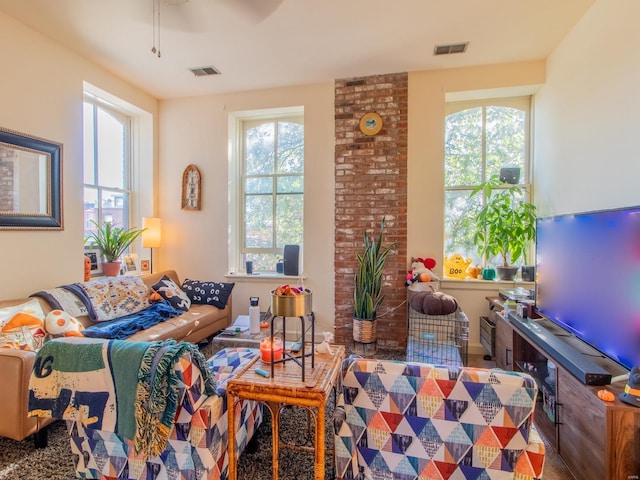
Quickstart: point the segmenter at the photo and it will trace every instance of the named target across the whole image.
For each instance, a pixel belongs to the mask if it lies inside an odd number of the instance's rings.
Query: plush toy
[[[52,310],[46,315],[44,325],[46,332],[53,337],[65,337],[76,336],[80,337],[84,335],[81,332],[84,328],[78,320],[68,314],[68,313],[61,310]]]
[[[458,307],[456,299],[449,295],[442,292],[436,292],[425,291],[414,294],[410,301],[411,308],[419,313],[430,315],[447,315],[456,311]]]
[[[416,282],[430,282],[438,279],[438,277],[434,274],[432,270],[436,265],[435,260],[431,258],[412,258],[411,268],[408,272],[405,284],[406,287]]]
[[[315,352],[317,353],[333,355],[333,350],[331,346],[331,342],[332,342],[334,338],[334,334],[331,332],[324,331],[326,332],[322,332],[324,339],[322,342],[315,347]]]
[[[472,258],[464,258],[460,253],[456,253],[444,259],[444,268],[445,275],[452,278],[465,279],[467,275],[467,269],[472,263]]]

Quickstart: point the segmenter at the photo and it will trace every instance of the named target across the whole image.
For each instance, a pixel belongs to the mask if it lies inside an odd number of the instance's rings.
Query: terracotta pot
[[[120,272],[122,262],[118,261],[114,262],[102,262],[102,269],[105,276],[118,276]]]

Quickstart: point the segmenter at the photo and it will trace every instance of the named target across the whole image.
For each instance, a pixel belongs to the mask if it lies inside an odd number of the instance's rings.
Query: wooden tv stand
[[[530,329],[523,328],[521,322],[508,320],[503,316],[503,300],[496,297],[488,297],[490,312],[489,321],[495,325],[495,360],[498,368],[528,372],[536,379],[540,392],[535,415],[535,424],[539,431],[559,454],[576,478],[582,480],[629,480],[640,479],[640,410],[619,400],[617,395],[624,390],[625,381],[603,386],[586,385],[573,374],[571,367],[564,358],[542,341],[538,342]],[[550,333],[567,344],[614,376],[627,373],[625,369],[565,330],[546,319],[523,320],[534,323],[545,330],[545,336]],[[616,395],[615,402],[604,402],[597,397],[597,392],[605,387]],[[555,364],[555,376],[551,366]]]

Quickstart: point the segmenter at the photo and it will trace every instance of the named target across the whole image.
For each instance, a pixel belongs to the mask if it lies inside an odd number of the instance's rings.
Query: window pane
[[[245,234],[245,248],[270,248],[274,245],[272,232],[273,220],[273,205],[271,196],[257,195],[247,195],[245,198],[245,210],[244,214]]]
[[[285,177],[278,177],[277,182],[277,193],[303,193],[304,187],[304,182],[302,176],[287,176]]]
[[[472,258],[474,263],[480,264],[481,260],[478,255],[473,240],[474,231],[475,227],[473,219],[477,210],[480,206],[481,195],[470,197],[471,190],[445,191],[445,254],[447,257],[454,253],[458,253],[467,258]]]
[[[268,122],[247,130],[245,136],[245,172],[247,175],[270,174],[274,173],[274,123]]]
[[[244,230],[237,258],[240,263],[252,259],[254,271],[275,272],[277,261],[281,259],[282,251],[285,244],[302,244],[303,233],[304,177],[304,124],[302,115],[297,113],[287,113],[282,116],[270,112],[263,117],[244,120],[242,125],[243,165],[241,170],[244,205],[242,223]]]
[[[302,244],[303,240],[303,195],[298,194],[296,195],[277,195],[277,210],[277,248],[283,248],[287,244]]]
[[[95,230],[95,225],[91,222],[97,222],[99,213],[98,208],[98,194],[96,188],[84,188],[84,213],[85,217],[84,222],[84,238],[88,237],[91,231]]]
[[[102,221],[114,223],[116,225],[122,227],[129,227],[128,222],[128,217],[127,213],[129,208],[128,201],[128,195],[118,192],[111,192],[103,190],[102,193]]]
[[[461,111],[447,116],[445,128],[445,187],[476,185],[482,181],[482,108],[478,107]]]
[[[505,167],[520,167],[521,175],[525,170],[526,147],[525,142],[525,112],[514,108],[494,106],[487,106],[486,111],[486,158],[487,178],[493,175],[499,174],[500,168]],[[526,183],[526,179],[521,176],[520,183]]]
[[[304,128],[301,124],[290,122],[278,122],[278,173],[302,173],[304,165]]]
[[[116,188],[125,188],[125,126],[116,118],[104,110],[99,108],[98,111],[98,133],[97,138],[99,163],[98,168],[99,176],[98,181],[100,185]]]
[[[247,178],[245,182],[245,193],[250,194],[269,194],[273,193],[273,181],[272,177],[253,177],[251,178]]]
[[[83,167],[84,183],[89,184],[95,184],[95,172],[94,139],[94,106],[88,103],[84,103],[84,139],[83,162]]]
[[[276,272],[276,264],[279,259],[279,256],[275,254],[253,254],[246,254],[244,259],[248,260],[253,261],[253,271],[256,272]]]

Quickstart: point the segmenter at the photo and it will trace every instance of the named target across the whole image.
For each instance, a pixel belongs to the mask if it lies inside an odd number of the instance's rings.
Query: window
[[[130,159],[131,117],[91,96],[86,96],[84,103],[84,211],[85,239],[94,227],[93,223],[111,222],[118,226],[129,227],[130,223],[132,193],[131,184],[131,163]]]
[[[239,136],[238,160],[239,179],[238,184],[239,200],[237,234],[238,240],[234,262],[239,270],[243,270],[245,261],[253,261],[253,272],[276,272],[278,263],[282,258],[284,246],[288,244],[303,245],[304,177],[304,124],[300,109],[294,113],[288,112],[275,115],[271,112],[240,118],[238,126]]]
[[[519,97],[515,98],[448,103],[445,125],[445,258],[457,252],[466,258],[471,258],[475,264],[482,265],[486,262],[492,265],[497,264],[495,259],[480,259],[473,242],[473,219],[476,211],[481,207],[484,200],[480,194],[470,197],[471,191],[479,184],[500,173],[500,169],[506,167],[516,167],[520,169],[519,183],[524,192],[529,196],[529,133],[530,97]]]

